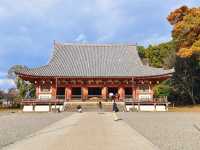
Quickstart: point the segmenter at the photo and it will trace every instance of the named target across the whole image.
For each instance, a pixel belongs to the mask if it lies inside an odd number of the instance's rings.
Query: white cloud
[[[87,42],[87,36],[86,35],[81,33],[81,34],[78,35],[75,40],[77,42]]]
[[[15,84],[14,80],[5,78],[4,79],[0,79],[0,89],[9,89],[10,88],[15,87]]]
[[[166,17],[172,9],[174,9],[182,5],[187,2],[191,6],[197,6],[198,0],[193,0],[173,1],[167,1],[164,6],[160,0],[151,1],[149,4],[149,0],[83,0],[6,0],[0,0],[0,42],[1,40],[0,49],[0,69],[5,70],[14,64],[24,64],[34,68],[37,65],[43,65],[43,63],[47,61],[52,45],[53,40],[69,42],[73,41],[80,42],[102,42],[100,43],[109,42],[136,42],[145,45],[168,41],[170,39],[171,31],[170,27],[166,20]],[[0,74],[0,80],[4,76],[1,72]]]
[[[7,17],[12,17],[16,16],[20,14],[23,14],[24,16],[29,15],[34,15],[40,17],[42,16],[57,4],[60,0],[25,0],[14,0],[16,1],[10,0],[1,0],[0,5],[0,18],[4,17],[4,20]]]
[[[134,26],[135,18],[135,16],[131,16],[126,13],[126,9],[124,9],[122,1],[108,0],[102,0],[100,1],[96,1],[96,6],[95,4],[94,9],[95,11],[96,9],[94,26],[97,32],[99,38],[98,41],[107,41],[112,39],[117,36],[118,36],[117,33],[127,26]]]

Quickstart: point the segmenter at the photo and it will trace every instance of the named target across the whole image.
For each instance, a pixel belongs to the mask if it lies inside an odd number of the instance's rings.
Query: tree
[[[173,47],[172,52],[171,50],[171,54],[170,52],[166,57],[163,58],[163,68],[168,69],[174,68],[176,60],[176,58],[175,47]]]
[[[13,65],[8,71],[7,77],[11,79],[16,79],[16,75],[15,72],[20,70],[23,69],[27,69],[27,67],[22,65]]]
[[[8,71],[8,77],[16,81],[15,82],[15,83],[18,90],[18,93],[17,98],[21,99],[25,98],[27,92],[30,92],[30,97],[35,97],[35,88],[33,84],[29,82],[25,81],[19,77],[17,76],[16,76],[15,72],[20,70],[23,69],[28,69],[26,68],[28,67],[19,65],[15,65],[11,67]]]
[[[200,96],[199,92],[200,86],[200,61],[199,63],[200,57],[200,8],[191,8],[191,9],[186,6],[182,6],[174,11],[170,13],[170,14],[167,19],[173,27],[172,36],[176,46],[176,52],[175,73],[174,73],[172,78],[173,86],[173,91],[177,97],[178,100],[182,100],[188,103],[193,102],[191,103],[195,104],[199,102]]]
[[[3,99],[4,97],[4,91],[0,90],[0,99]]]
[[[177,55],[184,58],[187,57],[191,57],[193,54],[198,53],[200,52],[200,7],[198,8],[193,8],[189,9],[187,6],[183,6],[181,7],[170,13],[170,14],[167,19],[173,27],[172,36],[175,41],[176,41],[177,49],[178,47]]]
[[[151,66],[161,68],[159,67],[169,68],[173,68],[175,60],[175,46],[174,41],[168,41],[170,42],[163,43],[156,45],[150,45],[146,48],[145,48],[142,46],[138,46],[138,53],[144,63],[147,59],[149,65]]]
[[[171,92],[171,88],[170,83],[172,81],[169,80],[165,80],[167,81],[164,81],[161,83],[157,85],[153,88],[155,98],[156,97],[158,97],[169,96]]]
[[[137,46],[138,53],[141,59],[145,58],[145,47],[143,46]]]

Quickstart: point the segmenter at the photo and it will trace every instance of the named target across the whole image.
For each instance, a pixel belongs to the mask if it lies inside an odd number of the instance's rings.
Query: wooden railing
[[[49,104],[47,105],[51,104],[50,105],[54,104],[58,105],[56,104],[63,104],[65,100],[57,99],[41,100],[43,99],[23,99],[21,103],[23,105],[40,105],[38,104],[44,105]]]
[[[164,104],[168,103],[167,98],[165,97],[161,98],[157,98],[149,99],[140,100],[142,99],[139,100],[139,99],[126,98],[124,101],[125,103],[130,105],[131,104]]]
[[[63,99],[64,100],[65,99],[65,95],[56,95],[56,99]]]

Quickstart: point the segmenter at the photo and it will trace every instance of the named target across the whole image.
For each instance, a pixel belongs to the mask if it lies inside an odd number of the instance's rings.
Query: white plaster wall
[[[155,111],[155,109],[154,105],[140,105],[140,111]]]
[[[139,99],[152,99],[152,95],[150,94],[139,94]]]
[[[127,111],[130,111],[131,107],[132,108],[134,107],[131,105],[127,105],[126,108]]]
[[[164,105],[158,105],[157,104],[156,109],[155,109],[154,105],[140,105],[140,111],[166,111],[166,106]],[[131,107],[132,109],[133,107],[132,105],[127,105],[126,107],[127,111],[130,111]],[[135,108],[138,110],[138,105],[134,105],[134,107]]]
[[[23,112],[33,112],[33,106],[26,106],[26,104],[23,108]]]
[[[51,94],[39,94],[38,98],[39,96],[39,99],[51,99]]]
[[[156,111],[166,111],[166,106],[164,105],[157,105],[156,107]]]
[[[47,105],[36,105],[35,107],[35,111],[38,112],[48,112],[49,110],[49,106]]]
[[[57,106],[52,105],[51,109],[56,109],[54,108],[61,110],[59,111],[64,111],[64,109],[63,105],[55,105]]]

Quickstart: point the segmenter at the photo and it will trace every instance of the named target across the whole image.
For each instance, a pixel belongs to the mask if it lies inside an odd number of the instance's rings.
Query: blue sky
[[[61,42],[82,42],[105,43],[137,43],[140,45],[154,44],[170,40],[170,36],[172,28],[167,21],[166,18],[170,11],[183,5],[187,5],[191,7],[196,6],[200,6],[200,0],[1,0],[0,3],[0,89],[6,89],[14,86],[14,82],[6,78],[7,71],[13,64],[22,64],[31,67],[35,67],[43,65],[47,63],[52,51],[53,40]]]

